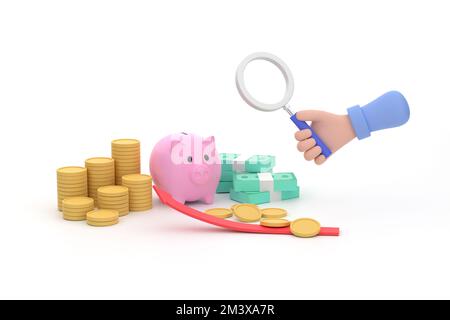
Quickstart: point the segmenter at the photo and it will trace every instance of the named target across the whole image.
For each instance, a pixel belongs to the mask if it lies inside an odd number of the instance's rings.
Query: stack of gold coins
[[[115,185],[115,178],[114,159],[110,158],[100,157],[96,157],[94,158],[90,158],[85,161],[85,167],[87,168],[89,197],[93,198],[97,203],[97,189],[102,186]]]
[[[73,221],[78,221],[85,220],[87,212],[94,210],[94,199],[87,197],[70,197],[66,198],[62,201],[63,213],[63,219]]]
[[[111,226],[117,224],[119,221],[119,212],[116,210],[98,209],[100,210],[95,210],[88,212],[86,216],[87,220],[87,223],[92,226],[99,227]]]
[[[148,175],[140,174],[131,174],[129,175],[122,176],[122,185],[128,188],[129,194],[129,207],[130,211],[143,211],[148,210],[152,208],[152,177]]]
[[[105,186],[98,188],[97,193],[97,204],[98,208],[103,209],[117,210],[120,216],[128,215],[129,211],[129,197],[128,188],[123,186],[116,186],[112,185],[110,186]]]
[[[62,202],[66,197],[88,196],[88,189],[87,172],[86,168],[74,166],[70,166],[68,167],[64,167],[57,169],[57,185],[58,205],[58,209],[62,212]]]
[[[140,173],[140,141],[133,139],[118,139],[111,142],[112,153],[112,157],[115,161],[115,180],[117,185],[121,185],[121,177],[125,175],[131,174]]]

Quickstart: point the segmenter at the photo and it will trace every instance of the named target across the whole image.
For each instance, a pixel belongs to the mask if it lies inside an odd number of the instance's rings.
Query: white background
[[[449,142],[450,26],[448,1],[89,1],[2,1],[0,5],[0,67],[1,147],[0,298],[262,298],[266,299],[335,298],[450,298],[450,241]],[[278,171],[295,171],[302,189],[302,199],[273,204],[288,209],[292,218],[313,217],[326,226],[339,226],[342,237],[302,239],[291,236],[242,234],[225,231],[192,219],[162,206],[154,195],[154,210],[128,215],[115,227],[96,229],[81,223],[64,221],[56,208],[56,167],[82,164],[87,157],[109,155],[109,143],[114,138],[133,137],[141,139],[143,172],[148,172],[147,162],[153,145],[164,136],[181,130],[216,137],[218,151],[276,154]],[[404,127],[375,133],[367,140],[351,142],[320,168],[306,161],[296,149],[295,128],[284,112],[262,113],[249,108],[240,98],[234,84],[234,71],[240,60],[253,51],[272,51],[288,63],[297,82],[292,104],[294,109],[314,108],[339,113],[356,104],[365,104],[390,89],[400,90],[410,102],[411,120]],[[259,94],[271,99],[280,86],[258,80],[253,88],[274,88]],[[273,70],[266,66],[254,67],[248,77],[261,80]],[[234,203],[222,195],[214,206],[228,206]]]

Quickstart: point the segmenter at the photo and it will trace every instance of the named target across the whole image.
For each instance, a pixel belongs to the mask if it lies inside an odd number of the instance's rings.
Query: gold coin
[[[117,196],[128,195],[128,188],[127,188],[123,186],[112,185],[110,186],[105,186],[98,188],[98,194],[100,194],[103,196]]]
[[[85,159],[85,164],[87,168],[89,166],[94,167],[106,167],[113,166],[114,164],[114,159],[106,157],[94,157],[86,160]]]
[[[150,207],[152,206],[152,202],[149,202],[145,203],[130,203],[129,205],[130,211],[133,207],[134,209],[137,208],[146,208],[150,206]]]
[[[143,183],[150,183],[152,180],[151,176],[143,174],[130,174],[132,175],[127,175],[122,177],[124,182],[132,184],[139,184],[139,185]]]
[[[135,202],[150,201],[152,200],[152,196],[150,194],[149,196],[141,197],[137,198],[139,197],[131,197],[129,198],[129,202]]]
[[[93,209],[89,209],[88,211],[75,213],[69,213],[63,210],[63,217],[74,218],[83,218],[83,220],[86,219],[86,213],[90,210],[92,210]]]
[[[135,168],[133,169],[128,169],[120,170],[118,169],[115,173],[115,178],[120,178],[125,175],[136,173],[139,173],[140,171],[140,169],[139,168]]]
[[[96,184],[92,183],[94,184],[90,184],[88,188],[90,190],[92,190],[97,192],[97,190],[101,187],[112,185],[111,183],[106,184],[102,183],[94,183]]]
[[[213,209],[209,209],[205,210],[205,213],[213,216],[219,218],[224,219],[232,217],[233,213],[230,209],[224,208],[211,208]]]
[[[64,192],[58,191],[58,197],[61,201],[65,199],[66,198],[72,197],[85,196],[87,197],[88,195],[88,191],[86,190],[87,191],[77,192]]]
[[[260,223],[262,226],[271,227],[286,227],[290,225],[290,221],[286,220],[288,219],[272,218],[261,219]]]
[[[69,198],[65,198],[63,201],[63,204],[65,208],[75,208],[75,209],[79,208],[83,208],[93,206],[94,202],[95,201],[91,198],[87,197],[73,197]]]
[[[138,163],[135,164],[137,165],[130,166],[124,165],[120,165],[116,167],[115,171],[116,175],[119,174],[122,176],[130,174],[139,174],[140,172],[140,164]]]
[[[88,188],[92,190],[96,190],[96,192],[98,188],[111,185],[115,185],[114,184],[114,180],[110,181],[102,182],[93,182],[88,185]],[[113,183],[111,183],[112,181]],[[109,183],[106,183],[107,182]]]
[[[150,205],[146,207],[130,207],[130,212],[148,211],[148,210],[152,209],[152,205]]]
[[[81,190],[74,190],[70,191],[62,190],[57,190],[57,193],[59,197],[74,197],[83,196],[87,196],[88,190],[89,189],[85,189]]]
[[[112,141],[112,146],[117,147],[133,147],[138,146],[140,145],[140,141],[136,139],[117,139]]]
[[[129,196],[131,200],[132,199],[141,199],[150,198],[152,195],[151,189],[147,190],[149,191],[142,192],[136,193],[138,192],[130,192]]]
[[[76,178],[70,179],[62,178],[57,178],[57,183],[63,185],[72,185],[83,184],[87,183],[88,180],[87,177],[83,177],[85,178],[75,179]]]
[[[90,177],[88,181],[88,185],[91,184],[99,184],[108,182],[112,182],[114,183],[109,185],[114,185],[115,177],[115,175],[113,174],[108,176],[102,177]]]
[[[86,168],[77,166],[66,166],[68,167],[64,167],[57,169],[57,175],[62,177],[65,176],[83,176],[85,175],[87,171]]]
[[[238,206],[242,204],[241,203],[237,203],[239,204],[236,204],[230,207],[232,208],[230,208],[234,213],[234,209]],[[254,204],[245,204],[249,206],[253,206],[257,208],[258,208],[258,206]]]
[[[140,155],[136,155],[138,156],[122,157],[118,157],[118,159],[117,160],[119,165],[133,165],[137,163],[140,163]]]
[[[94,206],[91,206],[93,207],[82,209],[68,209],[63,207],[63,214],[69,216],[76,216],[74,217],[81,216],[86,216],[87,212],[94,210]]]
[[[117,166],[117,162],[128,161],[140,161],[141,156],[140,153],[136,153],[122,154],[113,153],[112,156],[112,157],[115,161],[115,162]]]
[[[111,226],[115,225],[119,223],[119,219],[115,219],[117,220],[106,222],[96,222],[88,220],[87,219],[87,224],[91,226],[98,227],[102,227]]]
[[[264,208],[266,209],[261,209],[262,215],[262,217],[267,218],[281,218],[287,216],[287,212],[285,209],[279,208]]]
[[[136,208],[141,208],[145,207],[152,206],[152,201],[148,201],[150,202],[142,203],[130,203],[129,205],[130,209],[131,207]]]
[[[116,210],[112,210],[100,209],[98,210],[93,210],[87,213],[87,219],[91,221],[98,222],[107,222],[115,220],[117,220],[119,216],[119,212]]]
[[[116,207],[125,207],[129,205],[129,202],[110,202],[102,201],[102,200],[98,198],[97,201],[99,205],[100,206],[107,207],[105,206]]]
[[[260,209],[254,205],[244,204],[241,204],[234,206],[233,210],[234,214],[240,221],[247,222],[252,222],[259,221],[261,218],[261,214],[262,216]]]
[[[87,190],[89,185],[85,184],[81,186],[63,186],[57,185],[57,189],[63,191],[68,191],[70,192],[80,190]]]
[[[87,184],[88,180],[89,179],[75,180],[62,180],[58,179],[57,182],[58,185],[61,186],[69,186],[67,187],[76,186],[84,186]]]
[[[133,174],[137,174],[141,172],[140,167],[139,165],[133,166],[120,166],[120,165],[116,167],[116,172],[115,170],[116,175],[121,177],[125,175]]]
[[[114,167],[110,170],[106,171],[89,171],[88,174],[88,180],[97,179],[110,179],[108,178],[114,177],[115,171]]]
[[[57,190],[60,193],[74,193],[88,191],[88,187],[86,186],[87,187],[77,188],[62,188],[58,187]]]
[[[300,218],[302,219],[298,219],[291,222],[290,227],[291,232],[296,236],[301,237],[307,238],[309,237],[313,237],[319,234],[320,230],[320,223],[313,219],[307,218]]]
[[[130,195],[135,195],[139,196],[140,195],[144,195],[151,194],[153,189],[152,190],[152,186],[146,186],[141,188],[128,187],[129,189]],[[126,186],[125,184],[124,186]]]
[[[73,216],[63,215],[63,219],[70,221],[81,221],[86,220],[86,216],[85,215],[83,216]]]
[[[129,197],[128,195],[116,196],[108,196],[97,192],[98,198],[107,202],[127,202],[129,201]]]

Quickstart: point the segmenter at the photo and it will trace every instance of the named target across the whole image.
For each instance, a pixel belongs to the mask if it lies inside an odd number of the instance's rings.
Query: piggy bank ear
[[[172,150],[174,147],[182,142],[182,136],[180,135],[172,135],[170,139],[170,144]]]
[[[170,154],[172,162],[172,163],[177,164],[182,164],[183,162],[183,149],[184,149],[183,145],[182,136],[178,135],[173,135],[170,140]]]
[[[216,152],[215,145],[215,140],[214,136],[209,136],[211,137],[208,137],[203,140],[204,149],[207,153],[208,152],[213,156],[215,156]]]
[[[203,140],[204,142],[204,144],[215,144],[215,140],[214,136],[209,136],[211,137],[208,137]]]

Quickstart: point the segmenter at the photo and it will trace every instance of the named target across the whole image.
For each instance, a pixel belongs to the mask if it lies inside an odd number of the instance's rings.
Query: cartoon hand
[[[314,110],[305,110],[296,113],[297,119],[305,121],[311,121],[310,125],[315,132],[329,148],[334,153],[346,144],[356,137],[355,133],[348,115],[338,115],[322,111]],[[321,153],[321,148],[316,145],[316,141],[311,136],[312,134],[310,129],[296,131],[295,137],[298,142],[297,147],[300,152],[304,152],[304,158],[309,161],[314,160],[317,165],[324,163],[326,159]]]

